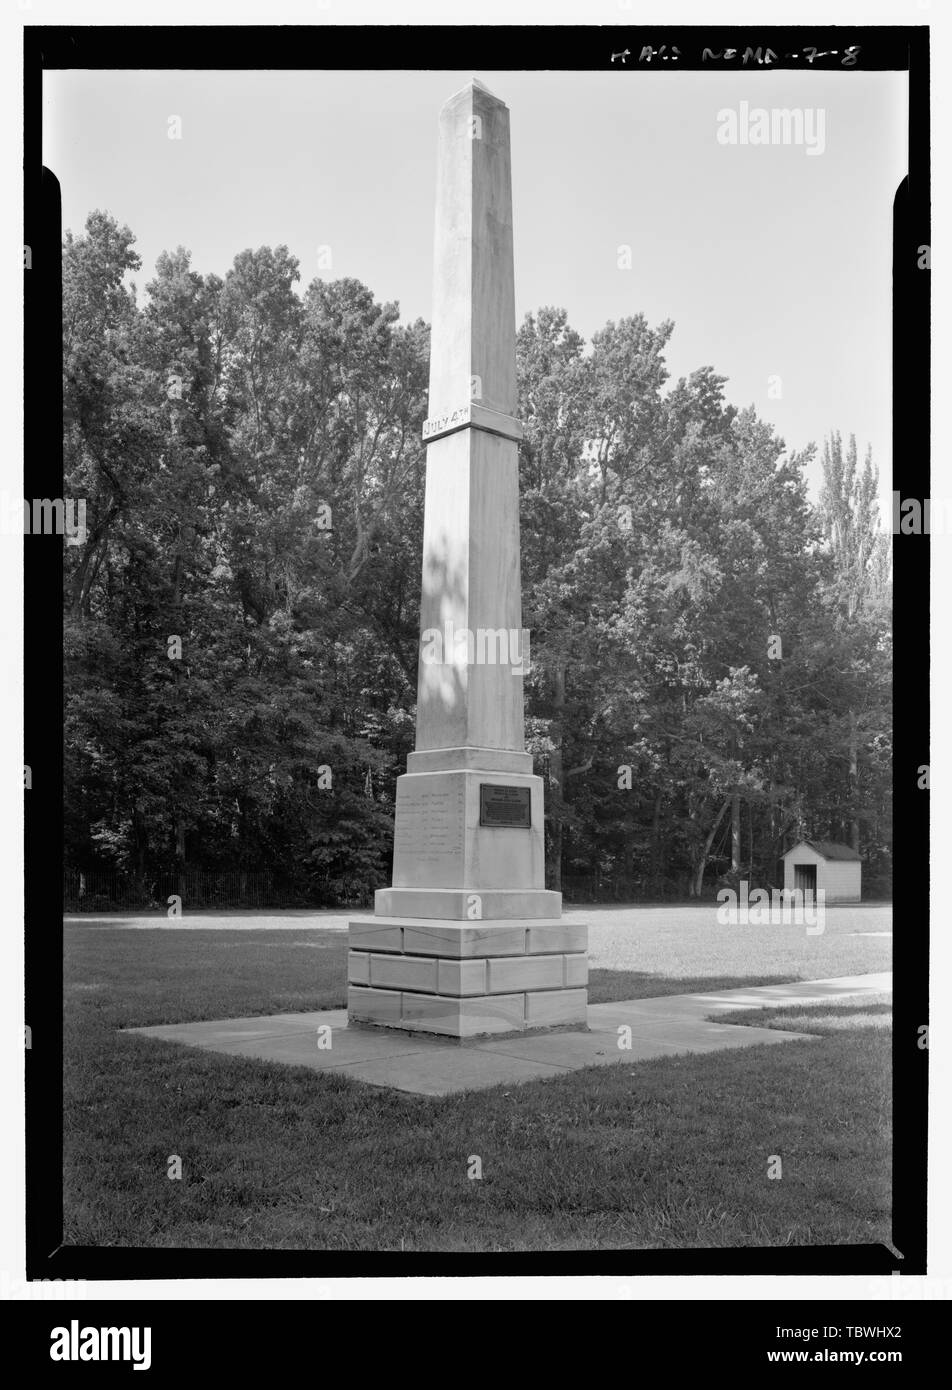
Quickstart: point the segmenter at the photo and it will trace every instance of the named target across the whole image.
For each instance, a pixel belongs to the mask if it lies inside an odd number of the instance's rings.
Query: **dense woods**
[[[119,873],[147,900],[159,875],[198,869],[277,872],[302,903],[357,903],[389,881],[394,784],[414,743],[429,330],[355,280],[317,281],[300,291],[297,262],[285,246],[240,252],[224,278],[192,272],[187,250],[162,254],[143,295],[129,285],[141,266],[130,230],[100,211],[64,243],[65,495],[88,501],[85,544],[65,547],[66,734],[66,867]],[[732,876],[776,884],[778,855],[801,835],[848,841],[864,854],[865,892],[890,891],[890,545],[878,521],[876,471],[851,438],[834,432],[822,443],[823,490],[812,506],[803,476],[811,450],[793,454],[753,409],[736,410],[711,366],[671,383],[663,355],[674,324],[649,325],[641,315],[608,323],[585,344],[559,308],[541,308],[518,328],[523,619],[531,634],[532,671],[526,681],[528,745],[545,780],[549,884],[576,896],[648,899],[709,893]]]

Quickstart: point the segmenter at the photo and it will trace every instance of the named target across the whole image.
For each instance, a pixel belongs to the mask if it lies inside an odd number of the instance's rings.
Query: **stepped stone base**
[[[350,922],[348,969],[348,1022],[461,1038],[511,1034],[570,1025],[587,1027],[587,926],[558,919],[530,919],[475,923],[417,918],[377,918]]]

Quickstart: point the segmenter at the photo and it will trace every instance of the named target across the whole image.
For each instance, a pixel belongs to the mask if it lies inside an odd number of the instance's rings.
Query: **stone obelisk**
[[[428,415],[423,432],[427,450],[416,748],[397,784],[392,887],[377,891],[374,919],[350,923],[348,1013],[351,1023],[463,1038],[587,1023],[587,927],[561,921],[561,894],[545,890],[543,786],[524,747],[523,669],[529,652],[521,624],[518,471],[519,422],[516,418],[515,327],[509,113],[506,105],[474,79],[445,103],[440,116],[436,211],[434,292]]]

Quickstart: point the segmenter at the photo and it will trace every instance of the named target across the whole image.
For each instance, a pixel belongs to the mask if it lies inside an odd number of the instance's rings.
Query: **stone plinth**
[[[348,1017],[351,1022],[464,1038],[492,1034],[522,1033],[546,1027],[587,1024],[587,927],[556,918],[469,924],[418,918],[377,918],[350,922],[348,970]]]

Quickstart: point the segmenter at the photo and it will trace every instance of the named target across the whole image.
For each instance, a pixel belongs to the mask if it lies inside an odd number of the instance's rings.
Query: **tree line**
[[[142,267],[131,231],[100,211],[63,244],[65,495],[87,500],[86,542],[65,548],[66,865],[75,870],[117,870],[143,886],[159,872],[279,869],[307,903],[360,902],[389,881],[394,787],[413,745],[418,643],[429,331],[354,279],[315,280],[300,293],[298,263],[285,246],[240,252],[224,278],[193,272],[186,249],[161,254],[142,300],[129,276]],[[890,890],[890,541],[878,527],[876,468],[835,430],[822,444],[822,494],[813,506],[803,477],[815,446],[791,453],[767,422],[726,402],[724,379],[705,366],[672,384],[663,355],[674,326],[634,316],[605,324],[586,345],[560,308],[528,314],[518,331],[523,622],[531,634],[532,673],[526,679],[527,745],[546,784],[546,846],[551,885],[582,896],[653,899],[704,894],[732,878],[777,883],[777,856],[800,836],[845,840],[863,853],[868,890]]]

